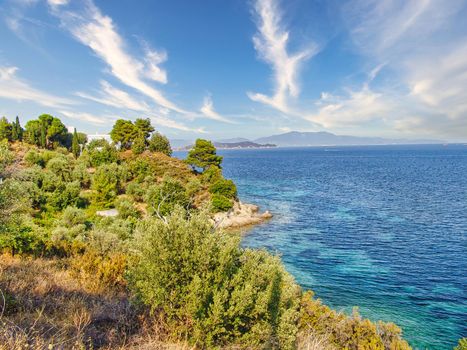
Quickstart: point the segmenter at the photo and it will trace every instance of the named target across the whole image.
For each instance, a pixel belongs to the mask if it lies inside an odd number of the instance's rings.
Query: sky
[[[434,139],[456,142],[467,142],[467,0],[160,0],[118,1],[78,0],[0,0],[0,115],[12,119],[18,115],[23,123],[44,113],[59,117],[66,125],[87,133],[108,133],[116,119],[150,118],[156,129],[173,139],[190,139],[201,137],[215,140],[236,137],[255,138],[292,131],[325,131],[347,135],[418,139]]]

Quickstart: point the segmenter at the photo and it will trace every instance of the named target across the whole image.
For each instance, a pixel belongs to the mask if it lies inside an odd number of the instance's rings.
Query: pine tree
[[[75,127],[72,139],[72,152],[76,159],[80,154],[80,148],[77,131],[76,132],[76,128]]]

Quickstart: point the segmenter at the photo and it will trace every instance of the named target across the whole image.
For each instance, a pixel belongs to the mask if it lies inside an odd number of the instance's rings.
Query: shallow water
[[[275,215],[272,220],[249,231],[242,242],[249,247],[263,247],[281,254],[288,269],[302,286],[313,289],[324,302],[335,308],[351,312],[352,306],[358,305],[361,314],[374,320],[379,319],[394,321],[401,326],[406,337],[414,348],[451,349],[460,337],[467,335],[467,145],[450,145],[446,146],[408,146],[336,147],[221,151],[225,176],[236,182],[241,200],[258,204]]]

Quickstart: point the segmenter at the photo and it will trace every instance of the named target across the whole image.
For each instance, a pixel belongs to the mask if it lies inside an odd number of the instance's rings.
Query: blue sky
[[[340,134],[409,138],[431,138],[467,142],[467,0],[348,0],[209,0],[197,1],[177,0],[141,1],[1,0],[0,5],[0,114],[12,119],[18,114],[23,122],[47,112],[59,117],[68,125],[89,133],[108,132],[117,118],[149,117],[158,130],[173,138],[189,139],[200,136],[213,139],[236,137],[254,138],[293,130],[306,131],[328,131]]]

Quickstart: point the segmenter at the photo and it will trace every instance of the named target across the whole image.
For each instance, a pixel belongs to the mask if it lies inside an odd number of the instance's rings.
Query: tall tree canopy
[[[118,119],[114,125],[110,134],[112,141],[120,144],[121,149],[127,149],[131,148],[133,142],[138,136],[138,130],[132,122],[128,120]]]
[[[47,114],[43,114],[36,120],[31,120],[26,123],[25,138],[27,142],[44,148],[47,147],[51,147],[56,145],[67,146],[68,136],[68,132],[66,126],[57,118]]]
[[[207,140],[201,139],[197,139],[194,146],[190,151],[186,160],[186,162],[194,168],[202,168],[204,172],[204,170],[212,166],[220,168],[223,157],[216,154],[216,149],[212,142]]]
[[[4,139],[11,140],[12,138],[12,130],[13,128],[11,122],[10,124],[6,117],[2,117],[0,120],[0,141]]]

